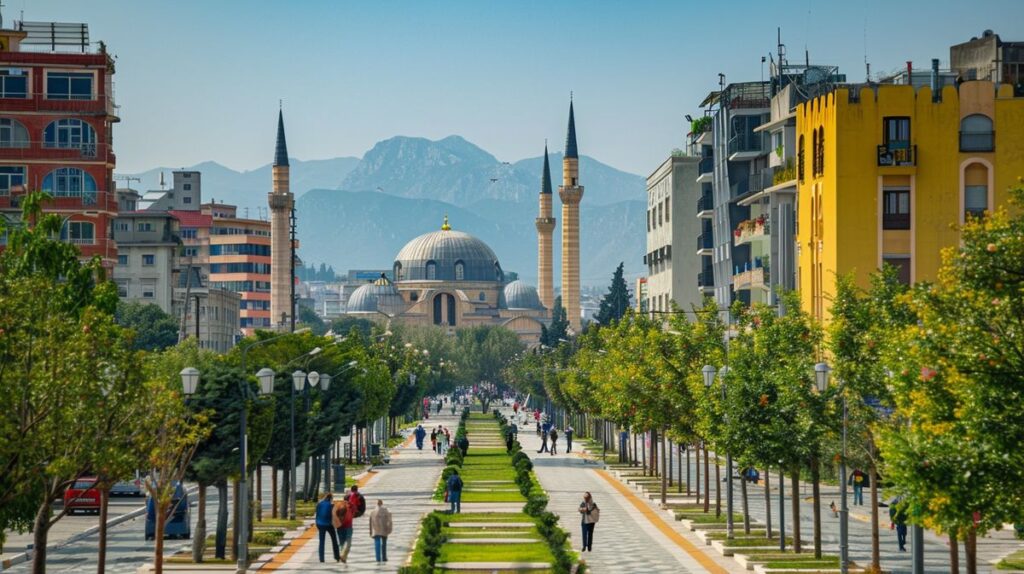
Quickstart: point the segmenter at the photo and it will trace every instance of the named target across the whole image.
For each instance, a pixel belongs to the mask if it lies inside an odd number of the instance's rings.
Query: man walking
[[[463,486],[463,482],[456,469],[454,470],[448,479],[446,484],[448,496],[447,497],[450,504],[450,514],[461,513],[461,494]]]
[[[566,441],[566,452],[571,454],[572,446],[572,441],[574,430],[571,425],[567,425],[564,430]]]
[[[891,528],[895,529],[899,551],[906,552],[906,541],[908,528],[906,522],[906,512],[902,505],[903,500],[902,497],[898,497],[890,503],[889,509],[889,513],[891,521]]]
[[[541,431],[542,445],[541,449],[536,452],[538,453],[549,452],[548,444],[549,434],[549,423],[544,423],[541,427]]]
[[[315,521],[319,534],[319,562],[324,563],[325,537],[329,535],[332,545],[333,553],[336,561],[340,560],[339,548],[335,530],[332,518],[333,512],[333,503],[332,494],[328,492],[324,494],[316,506],[315,511]]]
[[[557,444],[558,434],[556,429],[552,426],[549,432],[550,444],[550,453],[553,457],[557,452]]]
[[[468,438],[464,435],[457,439],[457,445],[461,452],[463,457],[467,456],[469,444]]]
[[[853,491],[854,505],[863,505],[863,488],[870,485],[870,480],[867,474],[859,469],[855,469],[851,474],[848,480],[848,484],[853,486]]]
[[[414,432],[416,446],[418,450],[422,450],[424,441],[427,432],[423,429],[422,425],[418,425]]]
[[[374,542],[376,562],[387,562],[387,539],[393,528],[391,512],[383,506],[383,501],[378,499],[375,509],[370,513],[369,520],[370,535]]]
[[[430,437],[432,445],[432,449],[436,454],[437,450],[437,437],[439,426],[438,429],[432,429]]]

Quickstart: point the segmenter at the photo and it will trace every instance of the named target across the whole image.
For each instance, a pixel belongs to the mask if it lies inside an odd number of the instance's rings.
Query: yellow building
[[[957,225],[967,217],[1006,202],[1008,189],[1024,171],[1024,98],[1014,98],[1012,85],[996,86],[990,81],[967,81],[957,86],[947,85],[933,95],[932,88],[906,85],[878,85],[838,90],[797,106],[798,204],[797,235],[798,283],[804,310],[827,322],[837,276],[854,271],[859,284],[867,286],[868,276],[886,263],[896,266],[906,282],[935,280],[941,261],[941,249],[958,243]]]

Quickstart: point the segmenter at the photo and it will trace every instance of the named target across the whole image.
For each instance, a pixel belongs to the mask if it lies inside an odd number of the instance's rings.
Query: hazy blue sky
[[[619,168],[647,176],[682,140],[685,113],[694,113],[704,95],[716,87],[719,71],[731,82],[761,79],[761,56],[775,50],[776,27],[780,25],[791,59],[801,59],[806,45],[814,62],[837,64],[852,81],[864,78],[865,47],[873,71],[894,70],[910,59],[924,68],[933,56],[948,62],[948,47],[992,28],[1007,40],[1024,40],[1024,0],[951,0],[747,1],[504,1],[176,0],[5,0],[5,22],[23,12],[26,20],[88,22],[93,40],[104,40],[117,57],[116,94],[123,120],[114,133],[120,171],[138,171],[159,165],[175,167],[212,159],[235,169],[251,169],[272,160],[277,101],[284,100],[290,154],[303,160],[362,154],[379,140],[400,134],[438,138],[457,133],[507,161],[539,155],[546,137],[555,151],[563,146],[569,91],[575,91],[580,151]]]

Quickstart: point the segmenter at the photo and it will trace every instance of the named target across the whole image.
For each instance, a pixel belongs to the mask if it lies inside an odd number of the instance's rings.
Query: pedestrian
[[[511,432],[516,440],[518,437],[518,426],[514,421],[511,427]]]
[[[437,450],[437,429],[432,429],[430,437],[430,438],[432,446],[432,449],[436,454]]]
[[[572,441],[574,430],[571,425],[567,425],[564,430],[566,441],[566,452],[571,454],[572,448]]]
[[[355,518],[362,516],[365,512],[366,506],[365,499],[362,494],[358,492],[358,486],[354,484],[345,500],[346,504],[345,512],[341,517],[341,524],[338,530],[339,543],[341,546],[341,562],[346,564],[353,538],[353,522]]]
[[[903,506],[903,497],[898,497],[889,503],[889,512],[891,523],[890,528],[895,530],[897,536],[897,540],[899,551],[904,552],[906,551],[907,526],[906,521],[906,512]]]
[[[542,426],[541,431],[542,445],[540,450],[537,451],[537,453],[549,452],[548,441],[549,436],[546,428]]]
[[[450,509],[449,514],[461,513],[461,494],[463,486],[463,482],[457,470],[453,470],[446,483],[447,492],[446,497],[450,505]]]
[[[511,454],[512,449],[513,445],[513,433],[510,428],[506,434],[506,449],[507,453]]]
[[[557,444],[558,434],[556,429],[552,427],[549,432],[550,446],[550,454],[554,456],[557,452]]]
[[[513,412],[514,416],[518,416],[519,406],[519,405],[518,401],[517,401],[513,403]]]
[[[391,512],[383,505],[383,501],[378,498],[376,508],[370,513],[369,522],[370,537],[374,539],[375,556],[378,563],[383,562],[387,562],[387,539],[393,528]]]
[[[418,425],[414,432],[416,446],[418,450],[422,450],[424,441],[427,432],[423,429],[422,425]]]
[[[590,492],[585,492],[583,499],[579,507],[579,511],[581,515],[582,535],[582,551],[592,551],[594,528],[600,517],[600,510],[593,500]]]
[[[440,414],[442,406],[442,402],[439,400],[436,405],[436,414]]]
[[[457,445],[461,452],[463,457],[467,456],[469,446],[470,444],[467,437],[463,435],[457,439]]]
[[[539,409],[535,409],[533,415],[534,419],[537,424],[538,430],[538,437],[540,434],[540,430],[541,426],[540,424],[541,414]]]
[[[439,454],[444,457],[448,452],[450,441],[450,435],[448,429],[444,428],[442,432],[438,434],[439,444]]]
[[[335,530],[332,519],[333,501],[332,493],[327,493],[323,494],[315,509],[315,521],[319,534],[319,559],[322,564],[325,560],[324,556],[325,544],[325,536],[329,535],[331,542],[333,552],[336,562],[340,560],[339,548]]]
[[[870,479],[868,475],[859,469],[855,469],[851,474],[848,480],[848,484],[853,486],[854,505],[863,505],[863,489],[868,486],[870,486]]]

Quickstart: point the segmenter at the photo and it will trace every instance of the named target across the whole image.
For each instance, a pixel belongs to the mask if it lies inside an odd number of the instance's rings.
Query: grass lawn
[[[823,568],[837,568],[839,564],[839,557],[835,556],[823,555],[821,559],[815,559],[813,554],[807,554],[807,559],[801,559],[793,555],[786,559],[774,561],[767,561],[763,563],[765,568],[776,569],[800,569]]]
[[[1024,570],[1024,549],[1020,549],[1001,560],[996,566],[997,569],[1002,570]]]
[[[461,502],[466,503],[493,502],[521,502],[525,503],[526,499],[517,491],[513,492],[476,492],[463,490]]]
[[[494,467],[488,466],[480,467],[470,464],[466,464],[459,473],[465,483],[469,484],[475,481],[504,481],[514,485],[515,475],[514,470],[507,465],[500,467]]]
[[[439,515],[444,526],[447,526],[453,522],[459,523],[464,522],[495,522],[493,523],[506,522],[535,523],[534,519],[524,513],[494,513],[482,512],[474,513],[473,512],[450,515],[447,514]]]
[[[437,563],[456,562],[501,562],[505,561],[530,562],[543,562],[552,563],[554,558],[546,543],[540,542],[536,543],[488,545],[479,544],[443,544]]]
[[[292,529],[297,528],[304,523],[300,520],[292,520],[277,518],[265,518],[261,521],[254,522],[254,527],[258,529],[261,528],[279,528]]]
[[[727,519],[725,515],[717,517],[713,512],[705,514],[701,512],[700,513],[692,512],[676,512],[676,519],[681,520],[686,519],[698,524],[723,524],[727,523]],[[742,515],[734,514],[734,524],[738,523],[742,526]]]

